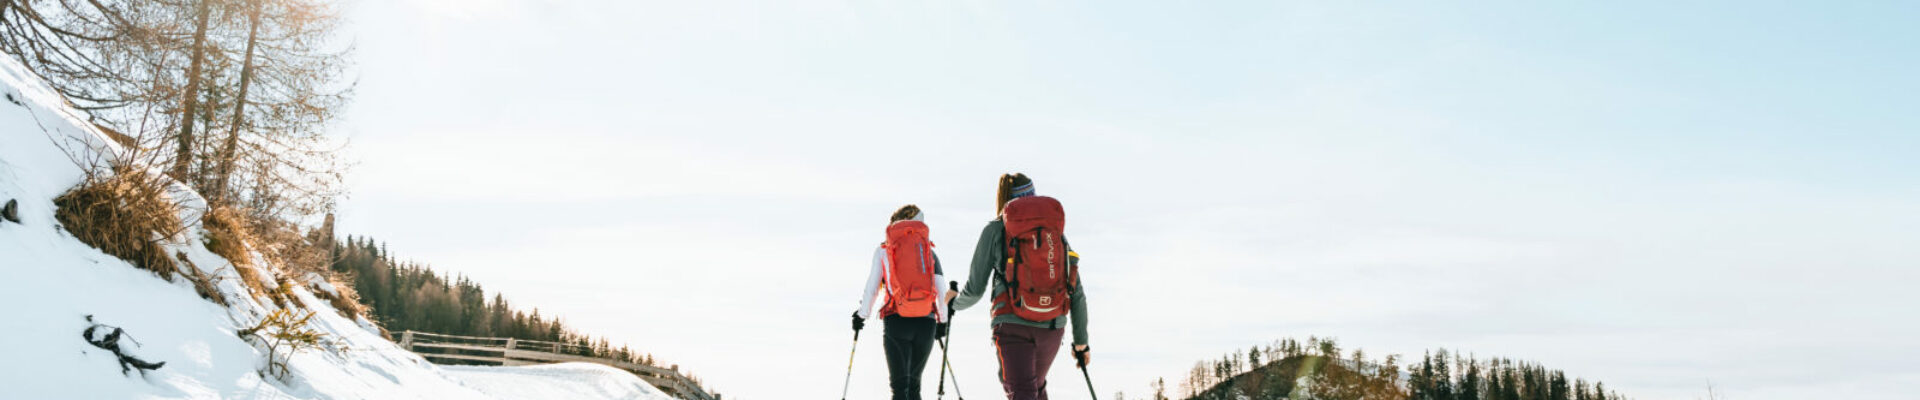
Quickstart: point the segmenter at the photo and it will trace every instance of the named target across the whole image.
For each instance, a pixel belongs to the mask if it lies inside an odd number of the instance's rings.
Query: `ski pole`
[[[946,367],[947,363],[947,354],[946,347],[944,344],[944,338],[940,341],[942,344],[942,357],[943,363],[941,367],[940,376],[939,387],[936,398],[938,400],[943,399],[944,395],[946,378],[948,376]],[[956,390],[957,388],[957,380],[956,382]]]
[[[947,377],[951,375],[955,384],[956,397],[960,400],[964,400],[964,396],[961,392],[957,377],[950,364],[950,360],[948,357],[948,339],[955,312],[951,303],[947,303],[948,313],[948,324],[943,328],[949,330],[936,341],[940,344],[942,351],[942,370],[940,391],[936,398],[944,397],[944,383]],[[949,281],[949,290],[952,292],[959,292],[957,281]]]
[[[960,389],[957,378],[957,374],[951,366],[948,358],[947,357],[947,348],[948,350],[947,340],[943,338],[939,342],[941,345],[943,353],[943,370],[948,374],[952,376],[955,384],[956,397],[960,400],[964,400],[964,396]],[[948,375],[943,375],[943,382],[945,377]]]
[[[846,378],[843,382],[843,391],[842,400],[846,400],[847,391],[850,384],[850,380],[855,358],[854,355],[857,350],[857,346],[859,331],[856,329],[853,339],[853,346],[850,351],[849,360],[849,364]]]
[[[1098,400],[1097,392],[1095,390],[1090,378],[1087,368],[1084,365],[1079,368],[1082,369],[1083,375],[1088,387],[1092,400]]]

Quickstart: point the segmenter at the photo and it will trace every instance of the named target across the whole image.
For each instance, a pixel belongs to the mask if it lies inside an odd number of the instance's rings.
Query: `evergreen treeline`
[[[1345,354],[1334,339],[1309,337],[1305,342],[1287,339],[1197,363],[1180,384],[1180,392],[1173,394],[1187,400],[1286,399],[1389,400],[1625,400],[1623,395],[1607,390],[1602,383],[1568,378],[1564,372],[1547,368],[1539,364],[1502,358],[1482,360],[1441,351],[1426,354],[1416,363],[1402,367],[1397,356],[1390,355],[1381,360],[1370,360],[1359,348]],[[1168,389],[1164,378],[1152,383],[1152,400],[1168,400]]]
[[[1570,381],[1563,371],[1549,369],[1537,363],[1500,358],[1482,361],[1469,356],[1464,358],[1441,350],[1424,356],[1422,361],[1409,367],[1409,389],[1412,400],[1626,400],[1625,396],[1606,389],[1603,383],[1597,381],[1590,383],[1584,379],[1576,378]]]
[[[368,317],[390,332],[399,332],[409,330],[452,335],[512,338],[563,343],[580,346],[580,350],[567,352],[577,355],[624,360],[644,365],[657,366],[652,356],[621,346],[614,346],[606,338],[595,338],[566,327],[558,317],[542,316],[536,308],[529,312],[516,309],[497,292],[491,297],[476,283],[466,278],[443,275],[422,264],[396,260],[383,244],[378,245],[370,238],[350,237],[336,244],[333,272],[349,275],[361,302],[369,307]]]

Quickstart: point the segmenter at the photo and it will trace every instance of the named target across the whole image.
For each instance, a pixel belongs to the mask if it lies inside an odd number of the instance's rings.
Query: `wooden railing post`
[[[409,330],[403,332],[401,340],[399,344],[403,349],[411,350],[411,344],[413,339],[414,331]]]
[[[515,348],[517,339],[513,338],[507,338],[505,345],[505,349],[511,350]]]

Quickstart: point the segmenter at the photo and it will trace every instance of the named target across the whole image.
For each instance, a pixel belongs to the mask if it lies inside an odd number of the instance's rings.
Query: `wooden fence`
[[[678,372],[677,367],[663,368],[610,359],[584,356],[579,354],[591,354],[586,347],[562,343],[504,338],[459,336],[410,331],[403,331],[398,342],[400,346],[437,363],[458,362],[506,366],[533,365],[564,362],[586,362],[607,365],[634,373],[643,380],[669,394],[687,400],[720,400],[718,396],[707,393],[695,382]]]

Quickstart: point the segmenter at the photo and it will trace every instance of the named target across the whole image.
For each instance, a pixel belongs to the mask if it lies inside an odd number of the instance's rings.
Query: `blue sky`
[[[1282,337],[1335,336],[1375,353],[1416,354],[1431,347],[1536,360],[1644,398],[1694,398],[1711,382],[1736,399],[1895,398],[1920,381],[1913,309],[1920,256],[1920,120],[1909,110],[1920,101],[1920,6],[1892,2],[1324,3],[1278,2],[698,2],[401,0],[347,4],[357,50],[358,98],[339,128],[358,163],[340,227],[387,241],[398,253],[469,276],[523,303],[685,365],[737,398],[772,399],[831,394],[845,369],[846,321],[885,214],[904,202],[926,207],[944,259],[963,260],[990,210],[993,177],[1017,169],[1068,205],[1076,245],[1086,256],[1100,391],[1140,394],[1154,376],[1178,376],[1195,361]],[[997,392],[983,315],[961,315],[954,356],[968,394]],[[882,397],[885,365],[871,339],[856,366],[856,396]],[[1057,386],[1059,398],[1085,396],[1076,386]],[[1077,381],[1066,367],[1054,379]]]

